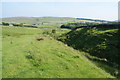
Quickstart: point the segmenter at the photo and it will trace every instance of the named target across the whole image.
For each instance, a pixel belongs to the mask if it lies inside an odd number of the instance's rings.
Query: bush
[[[53,28],[52,33],[56,33],[56,30],[54,29]]]
[[[9,23],[2,22],[2,25],[7,26],[9,26]]]

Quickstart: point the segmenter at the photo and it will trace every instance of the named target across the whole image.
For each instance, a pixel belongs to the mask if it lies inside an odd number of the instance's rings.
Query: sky
[[[118,2],[120,0],[0,0],[3,2]]]
[[[1,18],[8,17],[43,17],[47,16],[60,17],[69,17],[84,18],[99,19],[113,21],[118,19],[118,1],[116,0],[108,0],[110,1],[106,0],[102,1],[103,0],[96,0],[98,1],[92,0],[91,2],[87,0],[80,0],[82,1],[74,0],[68,0],[70,1],[66,0],[67,1],[63,0],[59,1],[59,0],[58,1],[52,0],[43,0],[45,1],[41,0],[33,0],[35,1],[31,0],[27,1],[27,0],[22,1],[18,0],[14,1],[16,0],[2,0],[2,16],[0,16]]]

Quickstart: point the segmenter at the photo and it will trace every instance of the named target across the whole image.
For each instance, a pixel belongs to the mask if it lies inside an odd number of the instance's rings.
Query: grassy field
[[[99,68],[85,57],[84,54],[86,53],[77,51],[61,42],[54,39],[50,36],[49,35],[41,34],[46,30],[42,29],[25,28],[13,27],[6,27],[4,25],[2,30],[3,30],[2,34],[3,34],[2,38],[3,44],[2,42],[3,50],[2,56],[3,60],[3,67],[2,65],[3,74],[2,72],[3,78],[115,78],[100,68]],[[61,34],[69,31],[67,30],[61,30],[61,31],[57,32],[57,34]]]

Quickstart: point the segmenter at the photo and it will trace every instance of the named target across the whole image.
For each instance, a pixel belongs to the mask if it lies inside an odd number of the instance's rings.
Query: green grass
[[[99,60],[99,62],[97,62],[97,66],[99,63],[99,66],[103,65],[104,69],[112,74],[115,74],[118,78],[120,74],[120,62],[118,60],[120,57],[119,53],[120,51],[119,49],[120,45],[119,46],[120,37],[119,39],[120,34],[120,30],[118,29],[111,29],[105,28],[107,29],[99,28],[95,28],[97,29],[93,28],[92,29],[86,28],[80,28],[82,29],[74,30],[68,33],[63,35],[59,38],[57,39],[61,41],[62,41],[68,45],[74,48],[75,49],[86,52],[91,55],[99,58],[100,59],[95,59],[94,61]],[[117,74],[116,73],[114,69],[113,71],[112,68],[109,68],[112,67],[116,69],[118,73]],[[102,64],[101,61],[100,63],[101,59],[106,60]],[[106,67],[106,65],[110,66],[111,67]],[[103,64],[106,63],[105,65]],[[106,62],[107,61],[107,64]]]
[[[17,37],[21,35],[31,35],[39,33],[43,32],[41,31],[43,30],[35,28],[31,28],[19,27],[10,27],[4,26],[2,31],[3,31],[2,35],[5,36],[3,35],[12,36],[16,36]]]
[[[0,79],[2,79],[2,27],[0,27]]]
[[[44,31],[41,29],[24,28],[8,27],[3,27],[3,39],[2,37],[3,43],[2,42],[3,50],[2,56],[3,60],[3,64],[2,68],[3,72],[2,74],[3,78],[114,78],[113,76],[101,69],[96,66],[83,55],[85,54],[84,52],[80,52],[70,47],[69,47],[61,42],[57,41],[48,35],[46,35],[40,34]],[[36,35],[38,35],[44,39],[39,41],[37,39],[36,41]],[[19,34],[19,38],[18,36]]]

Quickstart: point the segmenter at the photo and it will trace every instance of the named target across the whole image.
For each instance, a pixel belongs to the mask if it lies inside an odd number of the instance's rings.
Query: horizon
[[[90,18],[78,17],[59,17],[62,18],[77,18],[86,19],[99,20],[109,21],[110,20],[98,19]],[[3,17],[6,18],[42,18],[40,17],[28,17],[22,16],[18,16],[16,17]],[[58,16],[41,16],[44,17],[50,17],[54,18]],[[3,19],[2,17],[1,19]]]
[[[2,16],[0,18],[18,17],[67,17],[80,18],[95,19],[102,20],[113,21],[118,20],[118,14],[117,16],[118,12],[118,6],[117,8],[118,3],[116,2],[2,2]]]

